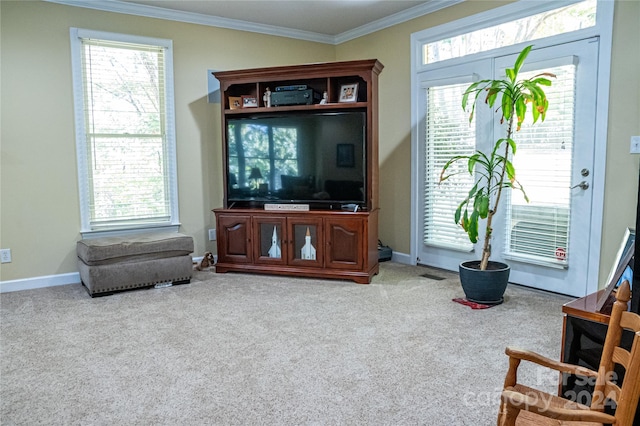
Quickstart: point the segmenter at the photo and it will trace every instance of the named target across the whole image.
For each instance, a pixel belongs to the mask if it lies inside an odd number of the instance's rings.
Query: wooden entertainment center
[[[218,72],[213,74],[220,82],[222,119],[224,206],[213,210],[216,216],[218,258],[215,272],[249,272],[325,278],[348,279],[366,285],[378,271],[378,76],[384,66],[375,59]],[[350,113],[363,117],[362,135],[359,139],[342,132],[342,127],[324,128],[323,148],[314,147],[317,162],[327,162],[330,155],[334,165],[353,174],[359,166],[363,175],[358,183],[337,179],[327,167],[313,174],[301,173],[307,154],[312,148],[303,145],[312,142],[302,137],[296,141],[298,157],[291,168],[297,171],[289,176],[275,168],[273,158],[262,170],[250,164],[253,160],[242,147],[242,154],[237,154],[240,134],[234,123],[244,119],[258,123],[275,116],[281,126],[295,128],[300,117],[312,120],[316,117],[339,117]],[[284,192],[285,178],[298,182],[290,197]],[[300,195],[302,182],[313,182],[313,195]],[[357,187],[355,195],[344,195],[350,186]],[[230,172],[230,158],[234,158],[234,171]],[[347,148],[344,158],[340,157],[340,148]],[[269,96],[278,89],[278,96]],[[305,95],[310,100],[303,104]],[[288,102],[287,96],[296,100]]]

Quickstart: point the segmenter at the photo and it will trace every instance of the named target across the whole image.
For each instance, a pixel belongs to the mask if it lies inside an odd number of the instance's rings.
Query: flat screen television
[[[358,206],[362,209],[366,204],[367,185],[366,154],[366,116],[363,110],[350,110],[342,112],[311,112],[244,115],[228,119],[226,131],[227,147],[227,201],[229,207],[260,207],[267,203],[286,203],[307,204],[314,209],[335,209]]]

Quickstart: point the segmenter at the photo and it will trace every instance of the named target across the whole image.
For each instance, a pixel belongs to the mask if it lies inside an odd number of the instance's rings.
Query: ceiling
[[[96,9],[208,25],[283,36],[327,43],[337,44],[441,9],[464,0],[47,0],[51,2]]]

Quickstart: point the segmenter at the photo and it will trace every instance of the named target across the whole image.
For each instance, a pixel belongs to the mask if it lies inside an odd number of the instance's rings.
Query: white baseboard
[[[72,284],[81,284],[79,273],[76,272],[72,273],[35,277],[15,280],[4,281],[0,281],[0,293],[5,293],[24,290],[28,290]],[[198,263],[202,260],[203,256],[198,257],[194,257],[192,261]],[[217,255],[214,255],[214,261],[217,262]]]
[[[25,290],[37,289],[42,288],[73,284],[80,284],[80,277],[78,272],[72,273],[45,276],[6,281],[0,281],[0,293],[4,293]],[[411,264],[409,254],[394,252],[392,254],[392,261],[405,264]],[[202,256],[193,258],[194,262],[198,263],[202,260]],[[217,255],[214,255],[214,259],[217,264]]]
[[[4,281],[0,281],[0,293],[4,293],[25,290],[37,289],[41,288],[72,284],[80,284],[81,280],[78,272],[74,273],[70,273],[55,275],[43,276],[16,280]]]
[[[392,251],[392,261],[404,264],[411,265],[415,265],[415,262],[412,263],[410,254],[400,253],[394,251],[393,253]]]

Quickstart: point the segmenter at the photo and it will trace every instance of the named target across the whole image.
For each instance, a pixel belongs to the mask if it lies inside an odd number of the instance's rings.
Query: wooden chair
[[[640,315],[627,311],[627,303],[630,298],[630,284],[626,281],[620,285],[612,311],[598,371],[575,365],[557,362],[532,352],[507,347],[506,353],[509,357],[509,367],[502,394],[498,422],[498,426],[529,425],[575,425],[590,426],[609,424],[620,426],[633,426],[633,421],[640,394]],[[517,383],[517,370],[522,359],[560,372],[578,375],[595,380],[595,387],[592,395],[590,407],[553,395]],[[635,332],[632,348],[630,352],[619,346],[623,328]],[[623,366],[625,370],[622,386],[618,386],[611,381],[615,363]],[[616,406],[614,415],[604,413],[604,407],[613,400]]]

